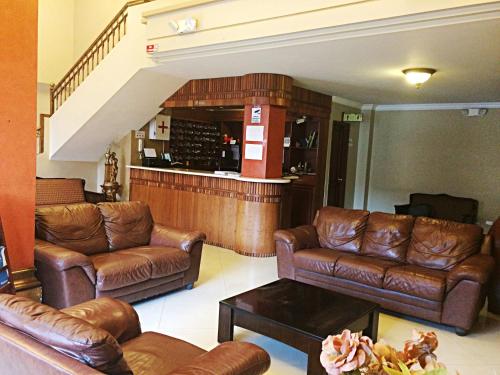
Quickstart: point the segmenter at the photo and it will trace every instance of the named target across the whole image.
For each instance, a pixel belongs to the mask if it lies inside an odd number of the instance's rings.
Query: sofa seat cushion
[[[398,265],[398,263],[392,261],[362,256],[350,255],[344,255],[339,258],[336,263],[334,273],[335,277],[349,280],[371,286],[381,288],[383,284],[385,274],[388,269]]]
[[[443,301],[446,288],[446,281],[448,272],[444,271],[430,269],[413,265],[407,265],[390,268],[387,272],[383,284],[384,289],[390,290],[426,299],[440,302]]]
[[[190,258],[187,252],[171,247],[145,246],[138,247],[119,251],[115,253],[133,255],[142,257],[148,260],[151,266],[151,278],[159,278],[186,271],[190,266]]]
[[[112,253],[103,253],[90,256],[91,261],[96,271],[96,288],[99,290],[112,290],[139,283],[151,279],[151,263],[146,257],[129,254],[122,254],[114,252]]]
[[[295,267],[306,270],[328,275],[333,275],[336,262],[338,258],[345,253],[340,251],[323,248],[314,248],[310,249],[306,249],[295,252],[293,256],[293,262]]]
[[[126,342],[122,346],[125,360],[132,370],[134,375],[167,374],[179,367],[190,363],[197,357],[205,353],[205,350],[183,341],[172,337],[153,332],[146,332],[135,338]]]

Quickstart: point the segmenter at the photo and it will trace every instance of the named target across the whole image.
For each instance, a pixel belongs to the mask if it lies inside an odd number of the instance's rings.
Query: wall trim
[[[149,55],[157,63],[164,63],[175,61],[234,53],[239,53],[321,42],[361,37],[413,30],[493,19],[500,18],[500,5],[496,3],[489,3],[472,5],[434,11],[353,23],[305,31],[280,34],[270,36],[233,41],[166,51],[159,51]],[[219,30],[241,25],[241,23],[207,29],[200,29],[195,33],[200,33],[215,30]],[[160,39],[166,39],[179,36],[175,34],[173,35],[149,38],[148,42]],[[266,18],[255,21],[244,22],[248,24],[266,21]],[[284,18],[291,15],[279,17],[273,17],[269,19]],[[353,5],[352,3],[343,6]]]
[[[422,111],[445,110],[459,110],[473,108],[500,109],[500,102],[476,102],[472,103],[433,103],[411,104],[384,104],[380,105],[372,104],[363,104],[361,107],[362,110],[371,110],[373,107],[375,111]]]

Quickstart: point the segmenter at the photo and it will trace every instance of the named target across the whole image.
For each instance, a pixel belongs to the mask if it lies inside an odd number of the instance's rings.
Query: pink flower
[[[373,344],[371,339],[365,336],[360,337],[358,333],[352,333],[348,330],[344,330],[340,335],[328,336],[322,343],[322,352],[320,356],[321,363],[329,375],[340,375],[345,372],[356,370],[368,365],[371,359]]]

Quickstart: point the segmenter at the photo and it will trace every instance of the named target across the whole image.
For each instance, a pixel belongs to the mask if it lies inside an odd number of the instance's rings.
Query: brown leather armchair
[[[206,236],[200,232],[188,232],[165,227],[154,223],[148,206],[141,202],[120,202],[112,203],[62,205],[36,208],[36,229],[35,258],[36,274],[42,285],[42,298],[43,302],[57,308],[63,308],[88,300],[104,296],[118,298],[128,302],[133,302],[184,287],[190,289],[198,278],[203,242]]]
[[[489,236],[483,236],[481,226],[408,215],[397,215],[359,210],[350,210],[334,207],[323,207],[317,214],[313,224],[286,230],[280,230],[275,233],[279,277],[293,279],[378,303],[385,309],[425,319],[455,327],[457,334],[464,335],[471,329],[484,303],[494,266]]]
[[[446,194],[411,193],[409,199],[410,203],[403,205],[395,205],[395,213],[400,214],[416,216],[423,216],[454,221],[459,222],[473,224],[477,223],[478,203],[477,199],[457,197]]]
[[[137,314],[131,306],[123,302],[109,298],[102,298],[90,301],[59,311],[49,306],[38,303],[23,297],[5,294],[0,294],[0,373],[4,374],[85,375],[101,374],[126,375],[138,374],[143,375],[258,375],[263,373],[269,368],[270,360],[269,355],[259,347],[250,343],[230,342],[222,344],[208,352],[184,341],[155,332],[142,332]]]

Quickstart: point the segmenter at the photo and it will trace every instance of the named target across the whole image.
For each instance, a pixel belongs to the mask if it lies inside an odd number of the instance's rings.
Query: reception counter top
[[[172,173],[190,175],[202,176],[218,178],[234,179],[234,180],[247,182],[266,183],[288,183],[291,181],[288,179],[282,178],[264,179],[247,177],[243,177],[236,173],[232,172],[221,173],[206,171],[189,169],[173,168],[159,168],[127,165],[127,168],[134,169],[138,169],[156,171],[168,173]]]
[[[204,171],[127,166],[130,170],[130,199],[143,201],[149,204],[155,223],[187,230],[199,230],[207,235],[207,243],[233,250],[241,254],[258,257],[275,255],[275,247],[273,235],[280,225],[281,205],[284,189],[290,181],[286,179],[261,179],[247,178],[236,175],[222,175]]]

